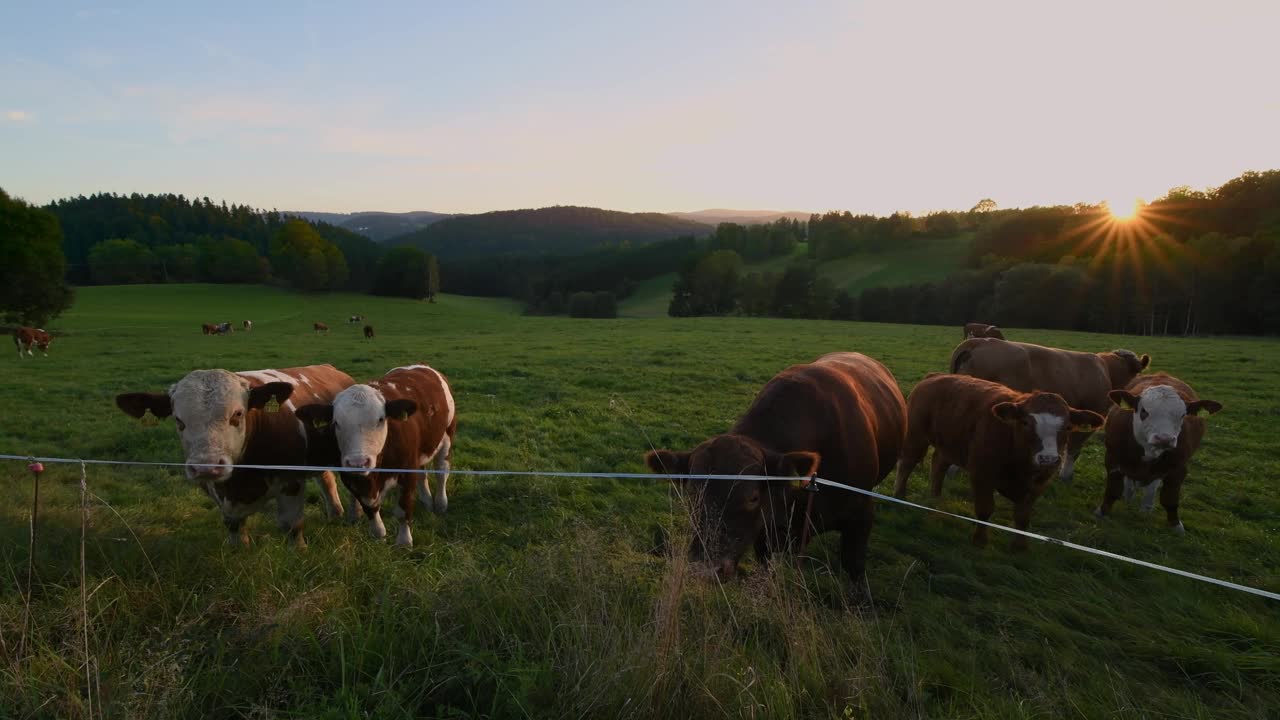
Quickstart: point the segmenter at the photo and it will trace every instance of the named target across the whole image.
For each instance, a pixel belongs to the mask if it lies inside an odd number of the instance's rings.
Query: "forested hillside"
[[[323,222],[340,227],[365,236],[377,242],[383,242],[391,238],[421,229],[454,215],[427,211],[393,212],[372,211],[352,213],[342,213],[299,211],[287,211],[283,214],[295,216],[314,222]]]

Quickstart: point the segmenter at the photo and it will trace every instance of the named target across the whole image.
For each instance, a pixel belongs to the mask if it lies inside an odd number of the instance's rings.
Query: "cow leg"
[[[895,483],[894,496],[901,499],[906,497],[908,481],[909,477],[919,463],[923,458],[929,447],[927,442],[922,442],[923,438],[916,440],[909,436],[900,455],[897,465],[897,474]]]
[[[1073,482],[1075,463],[1082,451],[1083,445],[1089,438],[1092,433],[1071,433],[1068,442],[1068,455],[1060,471],[1060,478],[1063,483],[1069,485]]]
[[[1123,499],[1127,502],[1132,500],[1136,491],[1136,484],[1134,480],[1127,476],[1123,476]]]
[[[334,519],[341,517],[343,513],[343,506],[337,488],[337,481],[332,471],[323,471],[316,479],[317,485],[327,518]]]
[[[1178,510],[1180,499],[1181,487],[1185,478],[1185,465],[1182,469],[1172,472],[1165,478],[1160,493],[1161,504],[1166,509],[1168,525],[1178,534],[1185,534],[1185,528],[1179,517]]]
[[[1161,478],[1155,480],[1147,485],[1144,489],[1143,496],[1140,507],[1143,512],[1153,512],[1156,495],[1165,481]]]
[[[447,484],[449,476],[452,441],[446,434],[433,460],[433,465],[439,476],[439,486],[434,498],[434,509],[436,513],[441,514],[445,513],[448,507]],[[424,484],[428,478],[424,474]]]
[[[867,496],[860,496],[853,501],[851,523],[842,530],[840,548],[842,564],[847,574],[854,583],[860,585],[864,576],[870,536],[874,519],[874,500]]]
[[[228,529],[227,545],[238,547],[248,546],[250,542],[244,518],[234,517],[223,515],[224,526]]]
[[[303,549],[307,546],[303,531],[303,513],[305,505],[305,496],[304,487],[300,481],[297,488],[298,492],[294,495],[282,494],[277,497],[277,519],[280,529],[287,533],[288,538],[298,549]]]
[[[982,483],[974,482],[973,487],[974,506],[977,519],[984,521],[989,521],[994,511],[994,491],[992,486],[988,484],[984,487]],[[975,546],[984,547],[988,544],[989,538],[988,528],[984,525],[977,525],[973,533],[972,541]]]
[[[359,514],[361,510],[361,504],[358,496],[353,490],[350,494],[350,502],[346,508],[346,520],[348,524],[355,525],[359,520]]]
[[[361,504],[364,511],[370,522],[369,527],[369,533],[371,537],[380,540],[386,538],[386,529],[380,514],[380,496],[376,494],[367,499],[362,499]]]
[[[1035,498],[1033,494],[1029,494],[1014,504],[1014,523],[1016,528],[1023,531],[1028,531]],[[1015,534],[1011,543],[1011,549],[1016,552],[1026,551],[1028,547],[1028,538],[1023,535]]]
[[[1103,518],[1110,514],[1114,502],[1121,498],[1123,492],[1128,492],[1131,496],[1131,487],[1132,481],[1120,471],[1112,469],[1108,471],[1103,499],[1101,503],[1095,511],[1096,517]]]
[[[770,531],[767,527],[758,534],[754,544],[754,550],[756,559],[763,567],[767,567],[769,563],[771,554],[768,536]]]
[[[930,492],[932,497],[937,498],[941,496],[944,481],[944,477],[948,480],[952,474],[950,469],[958,466],[950,465],[949,461],[944,458],[939,448],[934,448],[930,471]]]
[[[398,501],[398,513],[400,521],[396,542],[396,546],[412,547],[413,543],[411,528],[414,507],[416,482],[412,481],[408,477],[398,476],[400,491]]]

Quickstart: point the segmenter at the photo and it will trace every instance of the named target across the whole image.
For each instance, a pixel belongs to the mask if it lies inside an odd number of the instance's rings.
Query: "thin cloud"
[[[7,121],[17,123],[25,123],[33,120],[34,116],[29,112],[21,110],[8,110],[3,113],[3,118]]]

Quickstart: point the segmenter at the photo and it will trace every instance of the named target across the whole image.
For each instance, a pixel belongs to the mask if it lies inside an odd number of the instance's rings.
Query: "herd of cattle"
[[[1217,413],[1220,403],[1199,398],[1189,385],[1165,373],[1143,374],[1151,359],[1124,349],[1090,354],[992,338],[995,327],[970,325],[952,353],[947,373],[929,373],[905,399],[893,374],[879,361],[855,352],[837,352],[785,369],[768,382],[730,432],[709,438],[691,451],[653,450],[643,456],[651,472],[669,475],[688,493],[695,531],[690,556],[708,570],[730,577],[749,547],[765,563],[773,551],[804,544],[813,532],[839,531],[842,567],[855,579],[863,573],[873,518],[872,497],[846,492],[811,493],[813,476],[871,491],[897,467],[894,495],[905,497],[909,476],[931,446],[934,450],[929,473],[932,495],[939,496],[944,479],[963,468],[970,480],[976,517],[989,521],[997,492],[1012,501],[1015,527],[1026,531],[1034,504],[1056,473],[1069,484],[1082,446],[1094,431],[1105,426],[1106,488],[1095,514],[1104,518],[1116,501],[1144,488],[1143,509],[1152,510],[1157,492],[1174,531],[1185,531],[1177,511],[1188,462],[1205,435],[1200,412]],[[422,364],[395,368],[376,380],[362,384],[330,365],[252,371],[196,370],[161,393],[135,392],[116,396],[117,407],[135,418],[173,416],[185,454],[185,473],[219,505],[232,543],[248,543],[244,520],[275,499],[280,527],[302,545],[304,481],[311,472],[231,467],[236,465],[337,467],[351,497],[346,516],[355,523],[362,508],[374,537],[386,537],[379,509],[391,490],[398,489],[399,545],[411,545],[414,502],[441,514],[447,507],[446,487],[458,418],[446,376]],[[325,470],[317,479],[330,517],[343,514],[334,474]],[[790,481],[708,479],[708,475],[783,477]],[[972,540],[987,543],[987,528],[979,525]],[[1027,545],[1021,534],[1012,541],[1016,550]]]

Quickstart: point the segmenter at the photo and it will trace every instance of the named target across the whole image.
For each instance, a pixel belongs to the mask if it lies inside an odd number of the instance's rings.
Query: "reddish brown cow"
[[[202,327],[202,334],[207,335],[213,335],[218,333],[218,325],[210,323],[203,323],[201,327]]]
[[[225,370],[195,370],[170,387],[167,393],[129,393],[116,396],[117,407],[138,419],[149,410],[159,418],[173,416],[186,457],[186,477],[201,486],[220,508],[232,545],[249,543],[244,520],[275,498],[279,525],[299,545],[305,545],[303,534],[304,478],[314,473],[236,468],[231,465],[334,465],[337,459],[335,446],[311,441],[302,423],[295,415],[295,406],[330,401],[343,389],[353,384],[353,379],[330,365],[232,373]],[[331,516],[342,513],[333,473],[323,472],[318,479],[323,500]],[[274,411],[267,406],[273,399],[280,405]]]
[[[1004,340],[1005,338],[1002,332],[997,326],[980,323],[968,323],[963,326],[964,339],[977,338],[991,338]]]
[[[321,333],[328,334],[329,329],[326,323],[320,322],[313,322],[313,331],[318,334]]]
[[[1157,490],[1167,514],[1167,523],[1180,534],[1186,531],[1178,515],[1181,488],[1186,476],[1189,460],[1201,444],[1205,431],[1205,421],[1197,415],[1203,410],[1212,415],[1222,409],[1222,404],[1212,400],[1203,400],[1184,382],[1163,372],[1136,378],[1122,390],[1111,391],[1110,397],[1117,404],[1108,413],[1105,430],[1107,483],[1102,502],[1095,512],[1100,517],[1106,517],[1117,499],[1131,500],[1137,487],[1145,487],[1141,508],[1151,512]]]
[[[686,475],[757,475],[801,477],[817,474],[826,479],[864,489],[874,488],[889,474],[899,452],[906,426],[905,401],[891,372],[878,361],[857,353],[832,353],[811,363],[789,367],[768,382],[730,432],[712,437],[691,451],[654,450],[645,455],[646,465],[655,473]],[[777,544],[789,545],[803,535],[808,497],[798,483],[753,480],[731,481],[688,478],[680,482],[693,496],[695,539],[690,549],[690,558],[725,577],[733,575],[745,550],[754,545],[757,557],[764,563]],[[875,507],[870,497],[846,491],[825,490],[813,497],[810,521],[815,531],[840,530],[842,566],[856,582],[863,574]]]
[[[25,351],[28,356],[33,357],[33,347],[40,349],[44,356],[48,357],[48,349],[52,341],[52,336],[42,329],[22,326],[16,329],[13,336],[18,355],[21,360]]]
[[[1094,353],[1071,351],[1018,342],[976,338],[962,342],[953,350],[950,367],[952,372],[994,381],[1021,392],[1042,391],[1059,394],[1071,407],[1090,410],[1104,417],[1112,405],[1108,395],[1111,390],[1122,388],[1150,364],[1149,355],[1139,357],[1129,350]],[[1060,471],[1061,480],[1069,484],[1073,478],[1075,462],[1091,432],[1072,433],[1067,458]]]
[[[351,386],[337,395],[331,404],[317,403],[297,409],[310,434],[325,436],[336,442],[344,471],[341,478],[353,497],[348,518],[354,521],[357,501],[370,519],[370,535],[381,540],[387,533],[380,514],[381,501],[390,489],[399,487],[397,514],[401,520],[396,545],[410,546],[413,542],[411,531],[415,497],[428,510],[433,504],[429,475],[369,472],[377,468],[410,469],[433,467],[440,480],[434,496],[434,511],[444,513],[448,504],[446,489],[456,426],[455,404],[445,376],[422,364],[390,370],[379,380]]]
[[[364,325],[363,331],[365,339],[370,340],[374,339],[375,335],[373,326],[369,325]]]
[[[1044,491],[1061,460],[1072,430],[1092,430],[1102,425],[1105,419],[1095,412],[1070,407],[1059,394],[1043,392],[1022,393],[994,382],[966,376],[932,373],[913,389],[908,401],[908,428],[895,482],[895,495],[900,498],[906,495],[909,476],[931,445],[935,448],[930,474],[932,495],[940,496],[945,469],[952,464],[966,468],[971,481],[976,518],[987,522],[994,511],[994,495],[997,491],[1014,503],[1015,526],[1024,531],[1028,529],[1033,503]],[[972,539],[979,546],[987,544],[987,527],[978,525]],[[1013,540],[1014,549],[1026,549],[1026,537],[1018,535]]]

